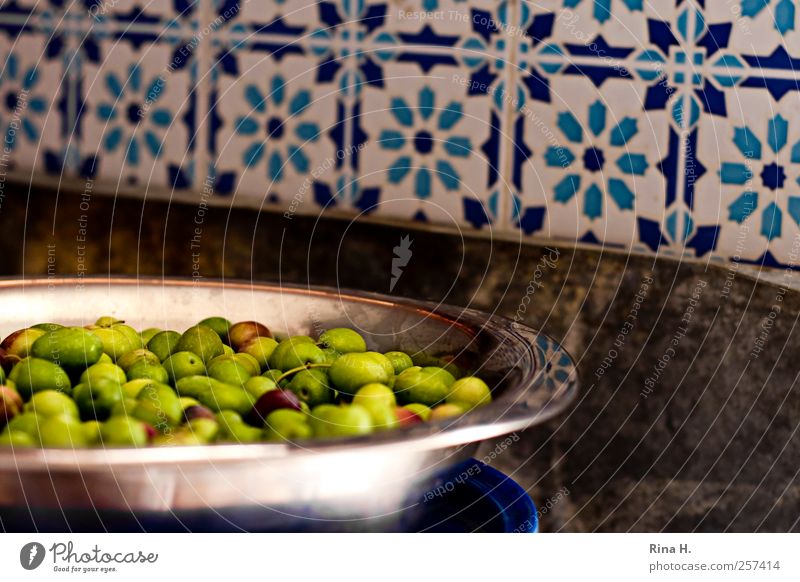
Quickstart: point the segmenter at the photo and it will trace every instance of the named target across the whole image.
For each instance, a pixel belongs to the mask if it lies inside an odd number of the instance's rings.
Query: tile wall
[[[344,212],[478,229],[701,258],[728,258],[777,265],[794,265],[800,256],[800,4],[795,0],[346,0],[329,1],[297,0],[4,0],[0,8],[0,178],[91,180],[93,187],[152,195],[189,193],[293,213]]]

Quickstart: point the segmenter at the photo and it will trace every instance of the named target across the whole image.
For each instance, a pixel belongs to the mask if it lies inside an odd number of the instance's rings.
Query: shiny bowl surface
[[[471,456],[481,441],[539,424],[563,411],[576,395],[577,377],[571,357],[550,338],[514,321],[466,309],[349,290],[229,281],[107,278],[0,280],[0,335],[46,321],[72,325],[91,325],[99,315],[114,315],[138,329],[154,327],[181,331],[205,317],[218,314],[233,321],[258,320],[277,333],[316,335],[325,328],[345,326],[359,330],[372,350],[453,355],[456,363],[487,380],[493,388],[493,403],[460,417],[362,437],[288,444],[246,444],[130,449],[0,449],[0,517],[11,515],[60,514],[67,521],[108,525],[120,516],[137,521],[137,516],[168,520],[215,519],[245,523],[254,518],[274,529],[328,529],[329,524],[348,524],[342,528],[386,521],[419,499],[449,467]]]

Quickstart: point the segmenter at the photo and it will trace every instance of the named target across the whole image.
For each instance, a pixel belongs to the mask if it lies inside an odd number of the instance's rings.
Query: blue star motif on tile
[[[591,220],[603,216],[603,190],[605,189],[620,210],[632,210],[634,206],[634,194],[624,179],[611,177],[603,184],[603,173],[611,174],[607,168],[607,156],[614,161],[616,168],[625,175],[643,175],[649,166],[645,155],[628,151],[630,141],[638,132],[637,120],[627,116],[611,128],[607,128],[607,108],[599,99],[588,107],[588,130],[593,136],[587,144],[584,128],[571,112],[563,112],[558,115],[557,125],[571,146],[549,146],[545,153],[545,161],[548,167],[566,169],[575,167],[575,160],[580,156],[585,172],[569,173],[555,186],[554,199],[565,204],[583,191],[583,213]],[[600,147],[599,141],[607,143],[607,148]],[[588,183],[582,191],[584,181]]]
[[[767,9],[773,22],[773,27],[783,35],[795,29],[796,6],[794,0],[778,0],[774,3],[773,0],[742,0],[741,5],[741,12],[744,17],[755,18],[763,11]]]
[[[127,79],[123,80],[113,71],[105,74],[103,86],[106,99],[97,105],[95,113],[99,120],[105,123],[107,128],[102,144],[103,150],[110,153],[117,151],[121,147],[125,148],[125,163],[137,168],[144,153],[155,159],[160,158],[164,136],[173,122],[174,116],[167,107],[158,105],[165,89],[166,80],[157,74],[145,82],[139,64],[133,64],[129,66]]]
[[[722,184],[747,188],[728,206],[729,219],[740,224],[749,218],[759,207],[760,193],[771,200],[761,211],[760,234],[770,241],[780,237],[782,232],[783,211],[777,203],[777,198],[785,186],[788,166],[784,163],[779,163],[778,157],[788,145],[788,121],[779,113],[767,122],[766,134],[761,140],[753,130],[746,126],[734,128],[733,142],[745,160],[741,162],[722,162],[719,173]],[[800,224],[800,196],[787,196],[787,211],[796,223]],[[790,164],[800,164],[800,140],[793,145],[788,153]],[[754,187],[752,183],[757,176],[760,180],[762,188]],[[795,180],[800,185],[800,176]]]
[[[564,0],[563,4],[565,8],[573,8],[577,7],[585,1],[592,3],[592,17],[600,23],[604,23],[611,18],[612,12],[612,0]],[[643,0],[620,0],[630,11],[642,11],[643,5]]]
[[[539,335],[536,340],[536,346],[537,358],[541,367],[537,375],[544,383],[545,388],[550,392],[554,392],[573,380],[574,369],[574,365],[569,356],[560,346],[544,336]]]
[[[5,65],[0,72],[0,108],[2,108],[2,118],[8,120],[3,123],[5,130],[4,145],[13,151],[20,138],[25,139],[28,143],[37,144],[41,136],[41,128],[48,112],[48,99],[46,94],[53,89],[41,86],[39,71],[34,65],[24,69],[17,54],[11,53],[6,58]]]
[[[435,108],[435,92],[426,86],[418,92],[416,108],[409,105],[404,97],[397,96],[392,99],[390,113],[399,128],[382,130],[378,138],[380,149],[396,152],[398,156],[387,170],[388,181],[393,184],[399,184],[413,174],[413,190],[415,195],[423,200],[431,196],[434,176],[447,191],[457,191],[462,178],[450,161],[470,157],[473,149],[469,136],[458,132],[464,116],[461,104],[454,100],[440,109]]]
[[[305,116],[312,102],[312,95],[308,89],[300,89],[290,94],[287,83],[281,75],[276,75],[270,81],[266,92],[258,85],[251,83],[244,87],[244,100],[251,108],[250,113],[237,117],[234,130],[237,135],[254,138],[252,142],[245,150],[242,159],[243,165],[248,168],[255,166],[266,160],[267,177],[274,182],[281,182],[287,165],[291,166],[299,173],[307,173],[310,168],[310,162],[303,149],[306,143],[316,143],[321,135],[319,124]]]
[[[507,1],[498,2],[496,14],[492,15],[476,9],[471,9],[471,34],[465,35],[465,39],[459,46],[460,51],[459,58],[470,71],[469,93],[473,94],[490,92],[493,96],[495,104],[499,111],[503,109],[503,101],[506,97],[506,91],[505,84],[500,74],[508,65],[502,56],[507,52],[507,37],[500,32],[509,25],[511,10]]]

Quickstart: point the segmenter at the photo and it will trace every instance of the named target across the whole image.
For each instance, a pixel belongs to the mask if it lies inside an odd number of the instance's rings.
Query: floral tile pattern
[[[646,85],[615,81],[606,82],[599,91],[589,79],[578,77],[556,78],[552,85],[554,95],[568,95],[569,99],[555,98],[549,105],[534,101],[522,108],[517,117],[518,130],[512,177],[516,191],[513,217],[525,233],[550,238],[565,238],[593,243],[603,241],[608,244],[631,247],[643,245],[652,250],[675,238],[674,221],[666,215],[668,181],[674,178],[668,150],[660,145],[669,142],[670,130],[668,115],[662,112],[649,115],[637,114]]]
[[[48,36],[44,34],[25,34],[14,42],[0,35],[0,114],[0,133],[2,140],[0,151],[0,164],[4,173],[15,169],[28,174],[45,169],[56,173],[60,171],[62,154],[67,135],[66,94],[61,85],[63,50],[59,47],[48,47]]]
[[[454,80],[448,76],[428,77],[419,75],[417,66],[396,64],[389,68],[391,76],[382,89],[364,87],[356,121],[362,140],[356,141],[359,168],[354,203],[365,213],[387,214],[396,217],[455,224],[471,223],[476,229],[492,221],[497,212],[498,198],[498,158],[499,130],[491,99],[487,96],[468,97],[468,88],[461,86],[461,92],[453,89]]]
[[[155,184],[186,188],[194,184],[193,154],[195,139],[195,109],[194,70],[192,59],[182,57],[169,42],[137,48],[103,39],[99,45],[104,60],[100,64],[88,63],[81,70],[80,85],[82,95],[79,121],[81,134],[81,159],[93,159],[90,167],[83,168],[90,175],[128,185],[144,185]]]
[[[215,71],[214,98],[212,104],[214,125],[209,139],[213,156],[210,173],[215,179],[216,191],[222,195],[250,196],[284,208],[309,212],[308,205],[318,208],[336,204],[338,190],[337,171],[342,165],[343,148],[339,121],[343,112],[337,84],[331,80],[324,83],[319,79],[320,61],[303,55],[288,54],[281,57],[252,51],[242,51],[232,56],[226,68]]]
[[[7,0],[0,5],[0,130],[10,143],[2,164],[5,172],[42,172],[65,177],[94,176],[106,183],[150,189],[195,191],[211,183],[213,194],[282,211],[316,213],[327,210],[419,221],[710,259],[724,258],[791,266],[800,258],[800,11],[798,0],[664,1],[610,0],[172,0],[157,3],[138,0]]]
[[[511,141],[504,138],[510,105],[505,97],[512,72],[510,65],[513,2],[458,2],[447,0],[398,3],[365,2],[355,20],[359,50],[354,56],[355,72],[352,85],[356,98],[352,111],[354,155],[348,158],[349,171],[354,178],[345,195],[354,207],[364,213],[478,228],[493,226],[505,213],[510,200],[502,169],[510,153]]]
[[[792,218],[798,184],[790,178],[791,146],[788,125],[798,104],[798,43],[791,40],[794,31],[792,2],[756,2],[710,3],[565,0],[539,3],[521,2],[519,26],[527,31],[519,59],[517,89],[524,105],[517,119],[515,157],[511,176],[515,190],[512,218],[525,233],[702,257],[718,256],[776,264],[795,261],[789,255],[796,224]],[[583,155],[581,173],[574,173],[576,162],[572,155],[556,156],[553,144],[536,146],[530,136],[531,110],[542,118],[534,118],[538,133],[564,140],[564,119],[568,119],[574,133],[602,140],[592,127],[600,115],[580,115],[589,99],[597,109],[623,111],[614,122],[638,128],[639,146],[623,145],[633,154],[640,154],[653,181],[644,184],[634,172],[637,184],[623,189],[609,177],[601,184],[592,178],[600,165],[622,171],[620,164],[610,165],[603,149],[604,157]],[[564,200],[576,203],[572,220],[564,214]],[[567,82],[568,78],[586,79],[580,88]],[[603,210],[622,211],[621,215],[605,217]],[[558,182],[549,176],[557,165]],[[587,182],[597,189],[584,192]],[[623,142],[621,129],[615,141]],[[629,163],[627,173],[638,166]]]

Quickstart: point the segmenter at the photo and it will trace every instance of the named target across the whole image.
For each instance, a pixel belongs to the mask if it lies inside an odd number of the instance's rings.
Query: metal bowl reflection
[[[0,449],[0,517],[9,529],[9,518],[24,530],[27,517],[36,528],[36,516],[58,514],[71,529],[132,529],[140,516],[180,523],[194,515],[241,524],[244,529],[378,529],[409,503],[415,503],[443,470],[471,456],[480,441],[539,424],[562,411],[576,395],[577,378],[571,358],[557,343],[531,329],[509,320],[466,309],[341,289],[235,282],[111,278],[107,279],[45,279],[0,281],[0,334],[46,321],[77,325],[90,324],[101,314],[118,316],[139,329],[150,327],[181,330],[210,315],[221,315],[231,320],[257,320],[288,334],[316,334],[327,327],[348,326],[360,330],[371,349],[447,354],[491,383],[494,402],[459,418],[356,438],[286,444],[261,444],[135,449]],[[248,520],[272,523],[274,527],[247,527]]]

